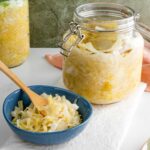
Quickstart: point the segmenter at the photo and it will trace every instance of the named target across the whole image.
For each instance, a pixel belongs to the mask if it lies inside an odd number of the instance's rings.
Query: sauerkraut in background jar
[[[0,3],[0,60],[4,62],[8,67],[14,67],[19,65],[23,63],[27,57],[29,53],[29,26],[28,7],[28,0],[1,0]]]
[[[121,100],[125,97],[132,92],[139,83],[141,78],[141,73],[142,61],[143,53],[144,41],[141,35],[136,31],[135,26],[135,21],[137,17],[134,11],[130,8],[122,5],[109,3],[88,3],[80,6],[76,8],[74,15],[73,22],[70,23],[70,28],[64,36],[64,42],[62,45],[62,52],[60,52],[64,55],[63,76],[63,80],[66,87],[71,90],[83,96],[88,99],[91,103],[98,104],[107,104],[117,102]]]

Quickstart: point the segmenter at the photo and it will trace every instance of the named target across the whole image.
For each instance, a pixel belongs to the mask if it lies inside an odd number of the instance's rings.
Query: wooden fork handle
[[[29,91],[30,93],[30,89],[17,77],[18,76],[14,74],[1,60],[0,63],[0,70],[6,75],[19,86],[22,90],[28,94]]]

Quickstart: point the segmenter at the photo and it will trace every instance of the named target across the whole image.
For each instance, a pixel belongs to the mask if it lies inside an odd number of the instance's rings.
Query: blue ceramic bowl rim
[[[46,85],[32,85],[27,87],[30,87],[28,88],[36,87],[41,86],[39,87],[43,86],[41,87],[53,88],[61,90],[70,94],[72,94],[76,96],[78,97],[76,98],[80,98],[87,103],[90,110],[88,116],[84,122],[80,122],[82,123],[74,127],[64,130],[60,131],[46,132],[34,132],[21,129],[16,126],[8,119],[7,119],[4,109],[6,103],[8,99],[6,99],[15,93],[19,92],[22,89],[18,89],[10,93],[5,99],[3,103],[3,115],[8,124],[9,124],[15,128],[16,129],[21,131],[25,133],[36,134],[34,135],[53,134],[59,134],[71,131],[72,130],[79,128],[79,127],[84,125],[84,124],[88,123],[88,122],[92,115],[93,111],[92,105],[83,97],[77,94],[72,92],[72,91],[58,87]]]

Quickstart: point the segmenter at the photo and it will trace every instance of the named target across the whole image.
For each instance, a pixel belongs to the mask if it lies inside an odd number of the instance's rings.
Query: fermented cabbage
[[[4,62],[8,67],[14,67],[19,65],[25,61],[25,60],[29,54],[29,26],[28,7],[28,0],[4,0],[2,1],[0,0],[0,60]]]
[[[77,110],[78,110],[78,106],[76,103],[72,103],[68,100],[67,100],[65,96],[61,96],[57,95],[55,96],[44,94],[41,95],[46,98],[48,101],[48,105],[44,106],[41,107],[37,109],[32,103],[27,107],[24,110],[23,105],[23,101],[19,101],[18,104],[12,112],[11,114],[13,118],[12,123],[16,125],[19,128],[30,131],[37,132],[48,132],[65,130],[66,129],[71,128],[80,124],[81,122],[81,117]],[[43,112],[45,113],[40,113]]]
[[[71,90],[85,97],[91,102],[95,104],[106,104],[115,102],[119,101],[133,91],[140,81],[141,76],[141,72],[143,49],[143,39],[140,34],[135,31],[126,32],[122,33],[112,32],[102,32],[96,33],[82,30],[82,32],[85,36],[83,40],[76,46],[72,50],[69,56],[64,58],[63,73],[63,80],[66,87]],[[75,40],[76,36],[72,35],[65,45],[66,48],[70,46]],[[97,26],[94,28],[97,30],[102,28]]]

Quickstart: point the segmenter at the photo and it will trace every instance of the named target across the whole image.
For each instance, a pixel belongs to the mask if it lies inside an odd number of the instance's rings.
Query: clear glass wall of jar
[[[85,97],[91,102],[95,104],[107,104],[117,102],[121,100],[132,92],[140,82],[144,42],[142,36],[136,31],[135,26],[135,20],[137,16],[134,11],[130,8],[122,5],[110,3],[88,3],[80,6],[76,8],[74,15],[73,21],[70,25],[70,30],[68,30],[64,36],[64,42],[62,46],[63,51],[61,52],[64,56],[63,75],[63,80],[66,87],[71,90]]]
[[[149,54],[150,50],[150,27],[149,27],[141,22],[136,22],[136,29],[140,32],[144,39],[144,41],[145,49],[144,47],[145,53],[147,50]],[[148,63],[150,63],[149,61]]]
[[[29,54],[29,25],[28,0],[3,0],[1,1],[0,2],[0,60],[4,62],[8,67],[14,67],[19,65],[23,63]]]
[[[142,81],[148,84],[147,85],[146,91],[149,92],[150,92],[150,27],[149,27],[146,25],[140,22],[137,22],[136,25],[137,30],[140,32],[143,37],[145,42],[143,43],[145,43],[144,52],[143,62],[142,73]]]

